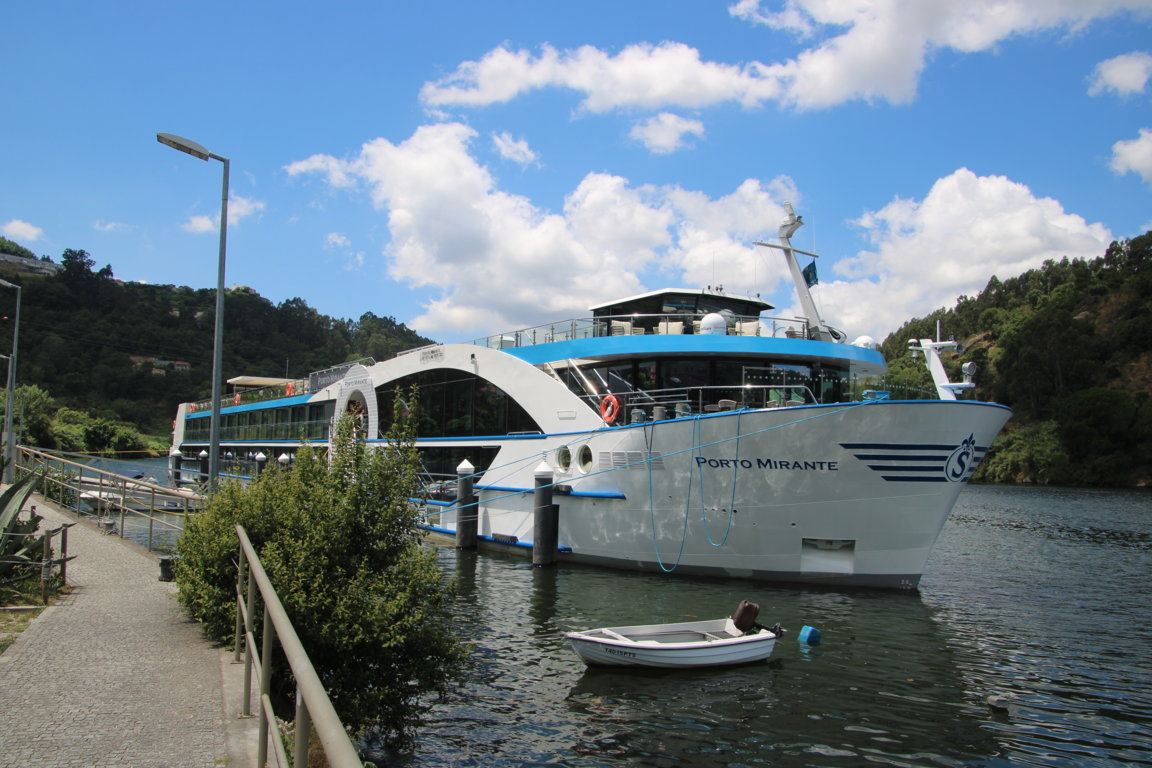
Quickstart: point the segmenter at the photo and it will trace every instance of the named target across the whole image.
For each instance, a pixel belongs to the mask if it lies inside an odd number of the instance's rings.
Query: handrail
[[[59,477],[50,473],[45,476],[42,493],[81,515],[80,501],[84,500],[94,504],[101,522],[109,526],[104,532],[117,534],[121,538],[128,538],[126,520],[130,516],[147,520],[147,550],[153,551],[157,524],[170,535],[178,535],[183,526],[156,514],[178,517],[197,511],[204,498],[191,490],[167,487],[141,479],[131,478],[64,458],[51,452],[19,445],[17,472],[29,472],[37,464],[49,467],[57,466],[74,470],[76,474]],[[157,501],[167,501],[178,504],[180,508],[161,509]],[[118,511],[119,521],[118,531],[113,515]],[[138,543],[144,544],[142,530]]]
[[[239,661],[241,651],[240,628],[244,626],[245,686],[244,714],[251,714],[250,690],[251,672],[254,659],[253,604],[255,597],[254,585],[258,587],[263,604],[263,648],[255,660],[260,666],[259,678],[261,697],[257,766],[265,766],[268,757],[267,750],[270,732],[274,739],[274,746],[279,747],[279,731],[269,728],[271,713],[270,689],[272,644],[278,639],[297,683],[295,765],[303,765],[298,756],[307,754],[309,724],[315,729],[331,768],[362,768],[363,763],[319,678],[242,525],[235,526],[241,549],[237,578],[237,631],[235,660]],[[285,768],[283,750],[277,748],[277,759]]]

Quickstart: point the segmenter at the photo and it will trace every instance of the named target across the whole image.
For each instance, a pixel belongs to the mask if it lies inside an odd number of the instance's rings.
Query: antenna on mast
[[[778,229],[778,237],[782,244],[776,244],[758,241],[753,244],[783,251],[809,330],[811,339],[826,341],[840,341],[842,335],[825,324],[816,306],[806,281],[795,257],[797,253],[817,258],[817,254],[793,248],[789,240],[803,224],[802,218],[796,214],[790,202],[785,202],[784,206],[788,217]]]

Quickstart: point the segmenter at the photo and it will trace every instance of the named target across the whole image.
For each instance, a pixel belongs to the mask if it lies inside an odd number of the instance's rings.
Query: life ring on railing
[[[286,385],[286,396],[294,396],[294,383],[291,382]]]
[[[619,402],[614,394],[608,394],[601,400],[600,409],[600,415],[603,421],[609,424],[613,423],[617,416],[619,411]]]
[[[241,398],[240,397],[240,393],[235,393],[233,400],[233,404],[235,405],[239,405],[240,403]]]

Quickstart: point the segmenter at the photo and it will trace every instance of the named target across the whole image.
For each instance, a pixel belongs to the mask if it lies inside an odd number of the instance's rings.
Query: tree
[[[0,253],[18,256],[28,259],[34,260],[37,258],[33,252],[26,248],[4,237],[0,237]]]
[[[175,572],[180,600],[212,637],[233,643],[233,602],[238,546],[234,525],[243,524],[343,722],[355,732],[378,730],[385,741],[397,746],[411,745],[414,727],[420,722],[422,697],[442,688],[459,674],[465,657],[464,646],[451,632],[447,607],[451,591],[437,565],[435,551],[421,545],[418,510],[412,502],[419,464],[411,427],[402,423],[392,431],[387,448],[370,448],[356,437],[351,417],[339,421],[330,458],[307,445],[299,451],[291,469],[270,469],[247,487],[230,482],[210,498],[204,512],[190,519],[176,550],[180,556]],[[277,679],[287,682],[282,664]]]

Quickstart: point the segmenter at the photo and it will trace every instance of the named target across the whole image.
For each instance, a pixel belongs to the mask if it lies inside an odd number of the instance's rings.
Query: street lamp
[[[22,291],[21,286],[0,279],[0,286],[16,289],[16,305],[14,319],[12,348],[8,363],[7,389],[5,407],[4,431],[5,453],[6,464],[3,475],[3,481],[9,484],[14,483],[15,475],[15,446],[13,426],[15,375],[16,369],[21,301]]]
[[[219,472],[220,448],[220,408],[222,396],[222,365],[224,300],[228,193],[229,189],[229,159],[212,153],[198,143],[182,137],[167,133],[157,133],[157,141],[205,161],[212,158],[223,163],[223,176],[215,321],[212,380],[212,396],[209,455],[209,488],[215,488]]]

